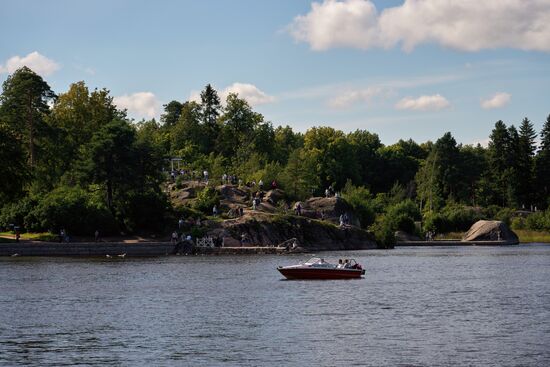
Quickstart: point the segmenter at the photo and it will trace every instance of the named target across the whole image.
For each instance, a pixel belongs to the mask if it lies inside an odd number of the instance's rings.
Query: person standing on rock
[[[178,234],[175,230],[172,234],[171,238],[171,242],[174,244],[176,244],[178,240]]]
[[[218,214],[218,210],[216,205],[214,205],[212,210],[213,214],[213,216],[217,216]]]
[[[260,179],[259,184],[258,182],[260,190],[264,189],[263,188],[263,184],[264,184],[262,179]]]

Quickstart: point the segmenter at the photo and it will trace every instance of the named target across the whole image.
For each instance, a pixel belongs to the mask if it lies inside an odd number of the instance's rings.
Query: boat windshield
[[[305,262],[303,263],[306,265],[310,265],[314,264],[321,263],[321,259],[318,257],[313,257],[311,258]]]

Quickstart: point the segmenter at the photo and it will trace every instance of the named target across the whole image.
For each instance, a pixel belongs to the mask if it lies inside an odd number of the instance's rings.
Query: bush
[[[219,204],[220,198],[218,192],[214,189],[210,187],[206,187],[196,195],[197,197],[193,204],[193,209],[200,211],[208,215],[211,215],[214,204],[219,208]]]
[[[351,181],[348,180],[342,192],[343,199],[351,206],[358,217],[362,227],[366,228],[375,222],[375,211],[373,207],[370,191],[366,188],[361,186],[357,187],[351,184]]]
[[[22,227],[23,230],[27,229],[28,225],[25,220],[28,215],[34,208],[37,204],[36,200],[29,197],[25,197],[15,202],[5,205],[0,211],[0,226],[6,228],[11,224]]]
[[[369,229],[374,233],[375,239],[379,247],[387,248],[392,247],[395,243],[395,230],[390,220],[388,220],[388,217],[384,215],[379,215],[376,219],[374,224]]]
[[[531,214],[525,218],[525,229],[540,231],[550,231],[550,209],[543,212],[538,212]]]
[[[48,230],[56,232],[61,228],[66,229],[70,234],[87,235],[93,234],[97,228],[104,234],[114,233],[117,227],[114,218],[106,207],[102,204],[95,202],[93,197],[80,188],[60,187],[45,195],[34,209],[26,216],[26,221],[30,223],[29,217],[33,217],[28,229],[34,231],[41,231]]]
[[[412,200],[408,199],[400,202],[391,206],[387,210],[387,215],[391,217],[397,217],[402,216],[409,217],[413,222],[416,220],[421,220],[421,214],[416,204]]]
[[[522,230],[526,229],[526,219],[521,217],[513,217],[511,223],[511,228],[514,230]]]
[[[515,213],[515,210],[510,208],[503,208],[499,211],[498,211],[494,217],[494,219],[499,220],[505,223],[509,226],[511,222],[511,220]]]
[[[183,188],[184,176],[178,175],[176,178],[175,182],[175,186],[177,189],[181,189]]]
[[[424,231],[434,231],[438,233],[463,232],[467,231],[473,224],[484,217],[481,212],[473,208],[455,204],[444,207],[440,213],[427,214],[424,219],[423,227]]]

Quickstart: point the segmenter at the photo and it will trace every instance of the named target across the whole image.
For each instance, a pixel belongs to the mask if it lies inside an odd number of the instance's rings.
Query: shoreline
[[[433,240],[431,241],[398,241],[395,245],[396,247],[407,246],[430,247],[431,246],[451,246],[455,247],[462,246],[509,246],[518,245],[522,243],[521,241],[508,241],[504,240],[498,241],[473,241],[451,240]]]
[[[17,256],[100,256],[102,257],[111,256],[145,257],[150,256],[173,256],[177,255],[176,246],[170,242],[163,241],[149,242],[72,242],[66,243],[35,241],[20,241],[19,243],[15,242],[8,242],[0,243],[0,256],[6,257]],[[265,246],[241,247],[194,247],[189,255],[226,255],[249,254],[285,254],[309,252],[310,250],[306,250],[302,248],[290,251],[283,247]],[[182,250],[178,254],[184,254]]]

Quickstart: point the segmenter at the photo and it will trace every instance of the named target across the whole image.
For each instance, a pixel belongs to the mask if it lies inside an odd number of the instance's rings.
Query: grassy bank
[[[521,230],[514,230],[514,231],[518,236],[521,243],[528,243],[532,242],[545,243],[550,243],[550,232],[543,231]]]
[[[521,243],[529,243],[533,242],[542,243],[550,243],[550,232],[541,231],[523,230],[513,230],[518,236]],[[436,237],[437,240],[442,240],[461,239],[464,233],[458,232],[449,232],[451,233],[438,234]]]
[[[47,232],[41,232],[39,233],[22,233],[20,237],[21,240],[48,241],[55,241],[58,239],[57,235]],[[15,241],[15,235],[13,231],[8,231],[4,232],[0,232],[0,242],[10,242]]]

